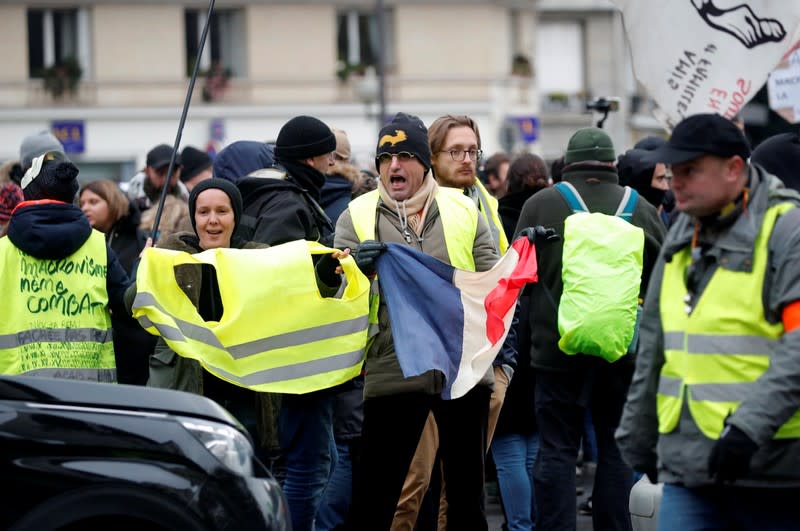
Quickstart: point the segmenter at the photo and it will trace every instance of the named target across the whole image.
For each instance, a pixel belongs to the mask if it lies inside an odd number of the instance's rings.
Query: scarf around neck
[[[396,212],[400,220],[401,228],[405,234],[406,229],[410,229],[418,236],[420,235],[424,224],[425,217],[429,210],[430,205],[435,197],[438,186],[434,179],[426,176],[423,181],[421,186],[412,197],[399,202],[391,198],[388,191],[380,180],[378,184],[379,193],[382,201]]]

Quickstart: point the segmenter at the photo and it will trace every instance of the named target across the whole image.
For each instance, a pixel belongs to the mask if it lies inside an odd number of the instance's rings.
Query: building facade
[[[486,155],[499,150],[531,150],[552,159],[560,155],[572,131],[595,122],[599,116],[585,113],[585,101],[597,97],[620,97],[621,107],[605,123],[621,150],[643,130],[658,127],[650,118],[635,115],[637,98],[620,17],[609,1],[417,0],[297,0],[218,0],[209,25],[210,31],[203,53],[198,55],[198,41],[206,22],[208,3],[194,0],[7,0],[0,5],[0,31],[4,36],[5,74],[0,81],[0,160],[16,158],[21,138],[38,130],[54,128],[82,169],[81,179],[108,178],[126,181],[142,166],[146,152],[157,143],[174,143],[192,69],[197,63],[199,71],[180,144],[215,150],[234,140],[274,140],[281,125],[295,114],[311,114],[349,133],[357,160],[369,166],[380,119],[380,80],[376,73],[382,50],[385,67],[384,99],[387,116],[401,110],[419,115],[427,124],[443,113],[470,114],[479,122]],[[378,3],[384,4],[383,17],[376,16]]]

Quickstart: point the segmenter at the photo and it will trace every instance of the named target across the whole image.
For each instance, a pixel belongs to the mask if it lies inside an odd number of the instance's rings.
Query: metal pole
[[[386,81],[385,77],[386,57],[386,41],[385,37],[386,27],[386,17],[385,13],[384,0],[377,0],[376,8],[378,35],[378,61],[377,65],[378,81],[378,100],[379,104],[378,115],[378,131],[384,126],[387,118],[386,113]]]
[[[197,55],[190,80],[175,140],[173,146],[173,151],[168,168],[164,186],[163,186],[150,237],[154,243],[157,241],[159,233],[158,229],[165,201],[169,191],[171,178],[174,170],[175,162],[180,144],[185,122],[192,96],[198,71],[212,16],[215,0],[210,0],[205,23],[198,46]]]

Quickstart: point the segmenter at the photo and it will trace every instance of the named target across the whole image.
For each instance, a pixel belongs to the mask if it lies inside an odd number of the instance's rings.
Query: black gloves
[[[758,448],[757,444],[753,441],[740,429],[732,425],[727,425],[713,447],[708,461],[709,477],[715,478],[718,483],[735,480],[744,476],[749,470],[751,460]]]
[[[336,271],[336,268],[340,265],[339,260],[333,258],[332,254],[324,254],[319,257],[315,266],[318,278],[326,285],[330,287],[336,287],[340,285],[341,279],[339,275]]]
[[[374,275],[376,271],[375,269],[376,261],[380,254],[386,250],[386,244],[373,240],[365,240],[357,246],[353,255],[357,265],[364,275],[370,277]]]
[[[550,242],[559,240],[560,237],[553,228],[546,228],[540,225],[529,227],[524,229],[519,233],[518,237],[524,236],[528,238],[529,242],[533,244]]]

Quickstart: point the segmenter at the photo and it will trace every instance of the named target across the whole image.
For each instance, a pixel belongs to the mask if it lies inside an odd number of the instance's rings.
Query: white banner
[[[622,12],[626,32],[629,40],[635,74],[659,107],[657,116],[669,129],[688,115],[713,112],[732,119],[766,82],[769,73],[782,59],[800,34],[800,2],[796,0],[753,0],[745,3],[740,0],[611,0]]]
[[[769,107],[791,123],[800,122],[800,47],[787,56],[769,76],[768,85]]]

